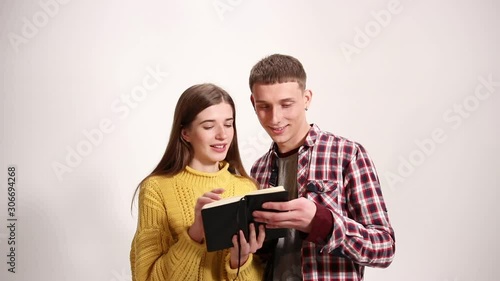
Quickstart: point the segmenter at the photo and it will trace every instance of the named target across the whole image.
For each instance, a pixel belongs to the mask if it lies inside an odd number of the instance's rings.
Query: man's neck
[[[276,142],[277,147],[277,151],[279,155],[287,155],[291,152],[293,153],[292,151],[297,151],[304,142],[308,135],[311,127],[312,126],[308,124],[307,127],[307,129],[303,130],[306,132],[302,134],[303,136],[301,139],[293,144],[284,144],[280,145],[277,143]]]

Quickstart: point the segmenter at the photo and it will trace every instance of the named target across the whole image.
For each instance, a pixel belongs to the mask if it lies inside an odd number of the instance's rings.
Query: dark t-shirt
[[[274,263],[273,280],[278,281],[302,281],[301,264],[301,254],[302,240],[297,230],[293,229],[288,229],[286,237],[280,238],[277,243],[274,256]],[[297,182],[297,167],[298,153],[296,152],[290,155],[282,156],[278,158],[278,185],[282,185],[285,189],[289,191],[289,198],[294,199],[298,197]]]

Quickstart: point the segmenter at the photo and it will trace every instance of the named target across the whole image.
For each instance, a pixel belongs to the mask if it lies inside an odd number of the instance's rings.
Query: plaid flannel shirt
[[[392,261],[395,251],[395,243],[394,232],[390,224],[375,167],[364,148],[359,144],[346,139],[321,130],[313,123],[303,145],[298,150],[298,165],[297,172],[298,194],[326,207],[331,213],[333,217],[333,230],[326,241],[319,241],[315,243],[304,241],[302,247],[302,275],[304,281],[313,280],[327,280],[348,281],[363,280],[364,266],[381,267],[388,267]],[[269,151],[255,162],[251,170],[251,176],[259,182],[260,188],[268,188],[270,179],[273,162],[276,156],[273,148],[274,144]]]

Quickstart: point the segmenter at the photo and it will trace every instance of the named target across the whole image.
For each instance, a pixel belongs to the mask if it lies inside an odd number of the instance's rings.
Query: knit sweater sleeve
[[[167,214],[162,196],[158,189],[158,183],[153,179],[148,179],[142,184],[139,196],[139,214],[137,230],[132,244],[131,255],[131,262],[133,278],[134,281],[177,280],[197,280],[199,275],[200,263],[205,251],[204,245],[197,243],[191,239],[187,233],[187,229],[180,234],[177,241],[175,241],[169,229]]]
[[[232,269],[230,266],[230,256],[228,253],[225,258],[225,269],[227,276],[227,280],[238,280],[247,281],[262,280],[263,275],[264,271],[263,265],[259,258],[255,255],[251,254],[246,262],[240,267],[240,271],[237,276],[237,269]]]

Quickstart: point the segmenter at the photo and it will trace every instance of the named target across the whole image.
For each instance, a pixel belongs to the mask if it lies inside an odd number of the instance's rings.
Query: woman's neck
[[[189,164],[189,166],[193,169],[201,172],[210,173],[214,173],[220,170],[220,162],[210,163],[209,164],[200,162],[195,159],[193,159]]]

